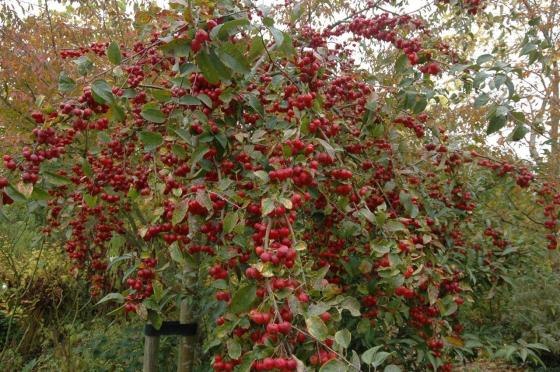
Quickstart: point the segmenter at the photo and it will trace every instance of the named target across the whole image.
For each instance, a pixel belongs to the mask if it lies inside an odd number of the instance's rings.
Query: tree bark
[[[195,336],[185,336],[180,338],[179,344],[177,372],[189,372],[193,371],[194,353],[195,343],[196,339]],[[192,309],[189,305],[187,297],[181,301],[179,320],[181,324],[186,324],[194,321]],[[193,283],[191,276],[194,270],[190,262],[186,261],[183,271],[183,282],[184,292],[187,294],[192,287]]]
[[[553,69],[551,93],[552,93],[550,109],[550,125],[549,134],[551,142],[551,147],[549,159],[549,164],[553,175],[558,175],[559,167],[558,169],[559,161],[559,145],[558,141],[559,137],[560,111],[560,75],[557,64],[554,64]]]
[[[181,338],[179,344],[179,354],[177,372],[191,372],[194,360],[194,356],[195,336],[186,336]],[[192,313],[189,307],[186,299],[182,301],[180,308],[180,323],[184,324],[188,323],[192,321]]]

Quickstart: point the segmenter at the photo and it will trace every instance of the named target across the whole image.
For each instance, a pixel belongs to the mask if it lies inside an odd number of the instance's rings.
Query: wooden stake
[[[195,336],[186,336],[180,338],[179,345],[179,353],[177,372],[191,372],[193,367],[194,353],[195,340]],[[189,323],[192,319],[192,314],[188,306],[187,300],[185,299],[181,302],[180,311],[180,323],[185,324]]]
[[[157,359],[159,343],[159,336],[145,336],[145,343],[143,363],[143,372],[157,372]]]

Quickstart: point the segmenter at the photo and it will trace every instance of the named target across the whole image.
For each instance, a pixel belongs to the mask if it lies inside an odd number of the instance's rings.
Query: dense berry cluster
[[[489,168],[488,183],[513,177],[520,188],[529,188],[535,177],[525,168],[498,162],[449,146],[445,130],[436,128],[429,113],[400,106],[394,90],[374,87],[355,66],[351,51],[335,40],[346,33],[355,39],[389,42],[402,57],[426,76],[412,83],[421,84],[437,77],[443,69],[435,57],[455,60],[448,47],[432,36],[420,19],[384,13],[371,18],[356,16],[334,28],[319,32],[306,27],[289,29],[300,37],[288,38],[288,34],[271,28],[272,38],[263,40],[260,33],[251,35],[242,27],[263,16],[257,12],[237,11],[226,17],[203,19],[194,27],[181,25],[176,30],[165,25],[124,51],[123,74],[83,85],[79,97],[64,98],[57,110],[34,113],[33,143],[16,156],[6,155],[2,158],[14,184],[33,185],[33,192],[44,191],[48,213],[47,234],[61,238],[76,271],[88,273],[94,296],[111,289],[106,272],[125,262],[122,295],[124,311],[150,319],[172,312],[173,306],[157,288],[189,297],[202,309],[208,348],[205,356],[215,371],[231,371],[241,363],[255,371],[296,371],[300,362],[316,368],[341,357],[341,348],[370,349],[375,340],[394,336],[384,349],[400,351],[390,358],[413,369],[424,369],[432,363],[425,355],[436,358],[435,369],[450,371],[447,336],[460,338],[463,329],[456,315],[468,295],[462,286],[469,254],[482,250],[473,228],[493,241],[483,248],[488,259],[511,243],[477,215],[476,181],[460,175],[474,167]],[[550,248],[555,248],[560,197],[549,184],[538,191],[544,208]],[[109,43],[98,43],[78,51],[63,51],[63,58],[75,58],[91,52],[104,57]],[[178,281],[187,265],[193,267],[186,277],[195,281],[197,290],[179,291]],[[11,204],[16,188],[6,179],[0,178],[3,204]],[[345,347],[336,333],[344,329],[354,336]],[[418,361],[398,360],[404,349]],[[110,261],[110,254],[120,256],[121,260]]]

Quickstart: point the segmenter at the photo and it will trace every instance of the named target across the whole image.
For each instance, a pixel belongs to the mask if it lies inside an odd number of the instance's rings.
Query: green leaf
[[[269,181],[269,177],[267,172],[260,170],[259,171],[255,171],[254,174],[257,177],[264,183],[268,183]]]
[[[333,359],[322,365],[319,371],[320,372],[342,372],[346,371],[346,365],[341,361],[337,359]]]
[[[124,121],[125,117],[125,113],[122,107],[116,103],[113,103],[111,106],[111,113],[113,120],[117,121],[115,122],[120,122]]]
[[[483,106],[488,102],[490,98],[488,94],[484,93],[482,93],[475,99],[474,106],[475,108],[479,108]]]
[[[342,309],[347,310],[350,312],[352,316],[357,317],[361,315],[360,310],[360,304],[359,302],[356,298],[352,297],[347,297],[341,302],[340,306]]]
[[[247,94],[246,93],[245,98],[249,105],[258,113],[262,116],[264,116],[264,109],[260,100],[253,94]]]
[[[265,49],[264,41],[263,40],[260,36],[257,36],[252,39],[251,43],[251,47],[249,51],[248,59],[251,61],[258,57],[262,54]]]
[[[72,181],[67,177],[59,175],[55,173],[49,171],[45,171],[43,174],[46,180],[51,184],[57,186],[63,186],[72,184]]]
[[[76,88],[76,82],[68,75],[63,71],[62,71],[59,76],[58,83],[58,90],[63,93],[66,93],[72,91]]]
[[[534,44],[530,42],[523,46],[520,52],[520,56],[523,56],[535,51],[538,49],[537,45]]]
[[[444,312],[442,312],[442,316],[445,317],[449,316],[456,312],[458,308],[458,305],[453,301],[449,303],[449,307],[446,308]]]
[[[174,209],[172,217],[172,221],[173,225],[176,225],[182,222],[188,210],[188,205],[185,201],[181,201],[175,205],[175,209]]]
[[[183,254],[179,248],[177,242],[175,242],[170,246],[169,250],[170,256],[173,261],[177,263],[181,266],[183,266],[186,262],[185,257],[184,259]]]
[[[153,328],[157,329],[161,328],[162,322],[163,324],[163,319],[162,315],[157,312],[153,311],[149,311],[148,316],[150,323],[155,327]],[[148,300],[144,300],[145,305],[149,299]]]
[[[395,220],[389,220],[383,225],[384,229],[385,229],[390,232],[407,231],[406,227],[400,222]]]
[[[300,18],[304,11],[304,7],[302,3],[300,2],[296,2],[293,7],[290,17],[291,22],[294,23]]]
[[[199,144],[193,153],[191,157],[191,166],[194,167],[203,157],[209,150],[209,147],[205,144]]]
[[[265,216],[271,213],[275,208],[275,203],[273,199],[269,198],[264,198],[266,199],[262,199],[261,204],[261,212],[263,216]]]
[[[216,27],[211,32],[212,39],[216,36],[222,40],[228,39],[226,38],[231,35],[233,30],[239,27],[244,26],[250,25],[249,19],[243,18],[241,19],[235,19],[224,23]]]
[[[242,352],[241,346],[237,338],[230,338],[227,342],[226,344],[228,352],[228,356],[232,359],[236,360],[237,359],[241,356],[241,352]]]
[[[250,285],[241,288],[233,295],[230,306],[231,311],[236,314],[248,311],[252,307],[252,303],[256,300],[256,286]]]
[[[72,61],[77,65],[78,72],[80,75],[85,76],[93,69],[93,64],[89,59],[88,57],[84,55]]]
[[[4,192],[13,200],[16,202],[24,202],[27,200],[25,196],[20,192],[12,185],[8,185],[8,186],[4,188]]]
[[[514,129],[512,133],[511,134],[511,140],[514,141],[518,141],[524,138],[527,133],[529,133],[529,129],[524,125],[522,124],[518,124]]]
[[[220,79],[218,72],[214,69],[210,59],[209,55],[204,49],[198,52],[196,59],[196,63],[205,78],[209,83],[214,84],[219,83]]]
[[[235,212],[228,212],[225,216],[223,220],[223,229],[224,233],[228,234],[231,233],[237,224],[239,217],[237,213]]]
[[[457,73],[462,72],[470,66],[466,64],[455,64],[449,69],[449,73]]]
[[[101,104],[109,104],[114,101],[114,97],[111,86],[104,80],[97,80],[91,84],[92,95],[95,101]]]
[[[484,54],[480,56],[477,59],[476,63],[477,65],[481,65],[485,63],[486,62],[490,61],[494,58],[493,57],[491,54]]]
[[[418,114],[424,111],[427,106],[428,102],[426,96],[424,95],[419,95],[413,108],[413,112],[414,114]]]
[[[486,133],[489,135],[499,131],[501,129],[506,125],[506,116],[502,115],[498,115],[494,113],[490,116],[489,123]]]
[[[305,321],[309,334],[315,338],[320,341],[324,341],[328,336],[328,329],[324,322],[317,316],[313,316],[305,319]]]
[[[406,54],[402,53],[397,59],[395,63],[395,70],[397,73],[401,73],[405,71],[410,67],[410,63]]]
[[[161,134],[156,132],[143,131],[138,134],[139,138],[144,145],[144,149],[147,151],[151,151],[155,149],[162,144],[163,144],[163,138]]]
[[[275,41],[275,48],[281,48],[284,42],[284,33],[276,28],[274,27],[269,27],[269,31],[270,31]]]
[[[197,97],[198,101],[199,100],[207,106],[207,107],[212,108],[213,104],[212,100],[211,99],[208,95],[204,94],[201,94],[197,95]]]
[[[39,187],[35,186],[34,185],[30,198],[33,200],[47,200],[51,198],[50,194],[46,191]]]
[[[337,331],[334,336],[335,340],[341,347],[345,349],[349,346],[351,341],[352,335],[350,331],[346,329],[342,329],[344,330]]]
[[[166,118],[165,114],[160,110],[157,108],[150,105],[145,105],[142,110],[141,112],[141,116],[146,120],[151,122],[160,124],[165,122]]]
[[[230,43],[226,43],[217,49],[217,53],[223,63],[234,71],[243,74],[247,74],[250,70],[249,64],[241,52],[238,46],[234,45]]]
[[[498,89],[506,82],[507,78],[507,76],[503,74],[497,74],[494,79],[494,84],[496,88],[497,89]]]
[[[376,353],[371,364],[376,368],[383,364],[384,362],[392,353],[382,351],[377,353]]]
[[[329,156],[334,159],[336,155],[335,153],[335,149],[332,147],[330,143],[322,139],[318,138],[317,137],[317,141],[322,145]]]
[[[120,64],[122,60],[122,56],[118,45],[114,41],[112,42],[111,42],[107,49],[107,55],[109,60],[112,64],[116,65]]]
[[[374,347],[373,347],[364,352],[361,356],[362,361],[368,365],[369,366],[373,363],[376,353],[377,355],[378,350],[382,348],[383,345],[379,345]]]
[[[225,65],[223,64],[212,50],[208,53],[205,49],[198,52],[196,59],[196,63],[202,73],[208,82],[212,84],[216,84],[221,80],[227,80],[230,78],[230,74]]]
[[[119,303],[123,303],[125,299],[123,295],[119,293],[109,293],[97,302],[96,305],[98,305],[108,301],[115,301]]]
[[[383,372],[402,372],[402,370],[399,366],[392,364],[390,364],[385,367]]]
[[[196,97],[188,95],[187,95],[179,98],[178,101],[179,104],[188,105],[200,105],[203,103]]]
[[[152,282],[153,286],[153,296],[156,302],[159,303],[161,300],[163,296],[163,289],[162,284],[158,281],[154,281]]]

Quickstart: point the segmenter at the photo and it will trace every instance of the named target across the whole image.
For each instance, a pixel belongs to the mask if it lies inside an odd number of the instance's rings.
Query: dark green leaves
[[[487,129],[487,134],[492,134],[499,131],[501,129],[507,124],[507,116],[509,112],[509,107],[501,105],[496,107],[490,112],[488,116],[489,122]]]
[[[224,233],[228,234],[232,232],[236,225],[238,221],[239,217],[237,213],[235,212],[228,212],[225,216],[223,222],[223,229]]]
[[[141,141],[144,145],[144,149],[147,151],[150,151],[155,149],[162,144],[163,144],[163,138],[161,134],[155,132],[143,131],[139,133],[139,137]]]
[[[58,186],[63,186],[72,184],[72,181],[67,177],[59,175],[55,173],[49,171],[45,171],[43,174],[47,182],[53,185]]]
[[[76,85],[75,81],[63,71],[62,71],[59,76],[58,85],[58,90],[62,93],[66,93],[71,91],[75,89]]]
[[[240,313],[248,311],[252,307],[252,303],[256,300],[256,286],[250,285],[241,288],[234,294],[231,301],[230,310],[234,313]]]
[[[402,53],[396,61],[395,64],[395,72],[399,74],[403,73],[405,71],[410,67],[410,63],[406,54]]]
[[[111,42],[108,48],[107,49],[107,56],[109,60],[112,64],[116,65],[120,64],[122,60],[122,56],[118,46],[115,42]]]
[[[156,106],[150,105],[145,105],[142,110],[141,112],[141,116],[146,120],[151,122],[160,124],[164,122],[165,122],[166,118],[165,114],[158,108]]]
[[[109,293],[96,303],[96,305],[97,305],[110,301],[115,301],[119,303],[123,303],[125,299],[124,296],[119,293]]]
[[[242,18],[244,19],[234,19],[217,26],[211,31],[210,35],[212,39],[216,39],[216,37],[222,40],[226,40],[236,29],[240,27],[249,25],[250,23],[248,19]]]
[[[529,130],[526,126],[522,124],[518,124],[514,129],[512,133],[511,134],[511,140],[514,141],[518,141],[524,138],[525,136],[529,131]]]
[[[191,158],[191,166],[194,167],[203,157],[209,150],[208,146],[204,144],[200,144],[195,150],[192,155]]]
[[[97,80],[91,85],[91,89],[93,97],[95,101],[101,104],[110,104],[114,101],[114,97],[111,86],[107,82],[103,80]]]
[[[78,72],[80,75],[85,76],[93,69],[93,64],[89,59],[88,57],[84,55],[78,58],[73,61],[77,66]]]
[[[284,33],[281,31],[273,27],[270,27],[269,30],[271,33],[275,41],[275,48],[281,48],[284,42]]]
[[[13,186],[12,185],[8,185],[8,186],[4,188],[4,192],[13,200],[16,202],[24,202],[26,201],[26,197]]]
[[[490,54],[484,54],[480,56],[477,59],[476,63],[477,65],[481,65],[492,60],[493,58],[494,57]]]
[[[264,109],[261,102],[260,101],[254,94],[246,94],[245,98],[247,102],[259,115],[264,116]]]
[[[180,104],[187,105],[201,105],[202,103],[199,99],[193,96],[186,95],[188,96],[183,96],[178,99],[178,103]]]
[[[48,192],[37,186],[34,186],[31,194],[30,199],[35,200],[48,200],[52,197],[51,196]]]
[[[230,43],[226,43],[217,49],[217,53],[223,63],[234,71],[243,74],[247,74],[250,70],[249,65],[247,61],[239,49],[239,47],[234,45]]]
[[[474,106],[475,108],[479,108],[483,106],[488,102],[490,98],[488,94],[484,93],[482,93],[475,99]]]
[[[205,50],[201,50],[196,57],[196,63],[202,73],[208,82],[215,84],[222,80],[229,80],[231,76],[227,68],[220,60],[215,53],[211,49],[209,53]]]
[[[504,116],[496,115],[494,112],[489,118],[489,124],[487,128],[487,134],[489,135],[499,131],[501,129],[506,125],[506,117]]]
[[[530,43],[526,43],[522,48],[520,52],[520,56],[528,55],[529,54],[537,50],[538,48],[536,44],[529,42]]]

